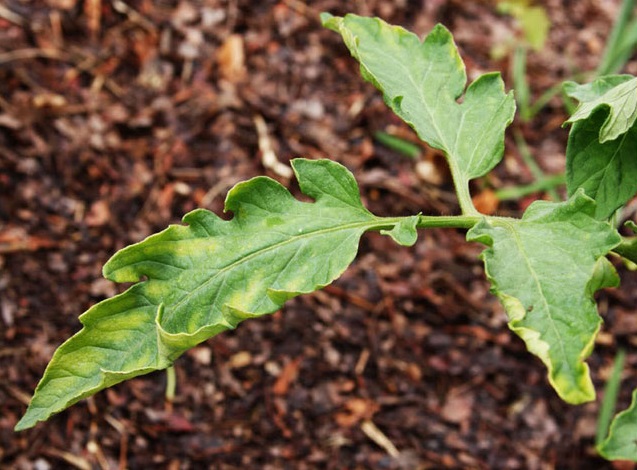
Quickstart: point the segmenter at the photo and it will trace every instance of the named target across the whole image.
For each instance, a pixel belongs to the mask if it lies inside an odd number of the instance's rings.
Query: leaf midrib
[[[376,49],[373,54],[380,56],[388,57],[390,62],[397,63],[405,71],[409,81],[410,82],[425,110],[429,117],[429,123],[432,127],[437,135],[438,139],[444,148],[440,149],[448,153],[450,152],[448,144],[437,124],[438,119],[435,119],[432,111],[421,89],[417,84],[409,67],[395,57],[388,54],[382,49]],[[356,47],[357,55],[360,62],[364,64],[369,74],[374,77],[377,83],[382,83],[378,79],[376,73],[371,73],[370,69],[367,65],[368,61],[363,58],[360,53],[360,48]],[[429,59],[427,68],[424,74],[428,76],[434,63]],[[418,130],[418,126],[414,121],[409,123]],[[396,94],[396,96],[390,97],[392,100],[399,96],[403,96],[404,100],[404,95]],[[419,40],[419,49],[423,47],[424,43]],[[383,93],[385,93],[383,88]]]
[[[370,230],[376,228],[382,228],[397,222],[396,218],[386,219],[373,216],[373,220],[346,224],[338,226],[310,231],[295,235],[271,245],[256,250],[219,269],[212,275],[176,302],[170,305],[170,310],[165,311],[164,318],[165,318],[181,307],[185,302],[193,297],[217,278],[254,259],[267,253],[293,243],[297,243],[304,238],[309,239],[315,236],[327,234],[334,232],[351,230],[356,229]]]
[[[534,281],[539,292],[551,326],[559,341],[558,342],[560,349],[560,351],[564,359],[563,363],[567,365],[568,369],[572,371],[571,365],[568,360],[568,355],[564,348],[564,343],[558,328],[557,327],[548,301],[545,296],[543,287],[535,271],[529,262],[529,258],[523,246],[521,239],[512,223],[505,221],[501,224],[510,232],[515,243],[523,257],[526,266]],[[554,370],[553,364],[548,364],[551,374]]]
[[[454,134],[455,139],[453,147],[449,145],[446,134],[441,131],[437,124],[439,120],[435,118],[433,110],[425,96],[423,91],[416,82],[410,68],[400,60],[380,49],[374,52],[375,54],[387,58],[391,62],[398,64],[405,73],[418,98],[418,101],[422,104],[422,108],[428,116],[428,122],[435,133],[437,139],[443,148],[441,148],[448,156],[449,165],[457,172],[462,173],[463,178],[466,182],[474,177],[473,172],[469,171],[472,167],[475,156],[480,143],[484,140],[486,133],[481,133],[479,140],[470,156],[468,156],[468,160],[464,169],[458,164],[463,158],[458,153],[457,143],[460,137],[466,116],[468,112],[462,106],[452,99],[450,105],[455,107],[460,110],[460,122],[455,122],[458,131]],[[368,62],[360,55],[360,48],[356,47],[357,55],[360,62],[364,64],[369,74],[374,77],[377,83],[382,83],[378,79],[377,74],[371,72]],[[499,100],[497,112],[492,112],[489,124],[493,122],[500,113],[508,95],[503,99]],[[432,67],[433,61],[429,60],[426,69],[423,74],[423,80],[428,76]],[[460,96],[466,95],[467,88],[466,83]],[[417,123],[410,120],[410,123],[418,130],[419,127]],[[389,96],[392,100],[401,95],[396,94],[396,96]],[[420,41],[419,46],[421,47],[425,44]],[[484,161],[483,157],[480,162]]]

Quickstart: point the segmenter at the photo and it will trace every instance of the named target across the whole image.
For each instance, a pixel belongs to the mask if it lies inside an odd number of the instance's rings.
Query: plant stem
[[[497,224],[499,219],[507,219],[500,217],[480,215],[433,216],[418,215],[419,219],[416,225],[417,229],[440,228],[450,228],[469,229],[485,218]],[[393,228],[395,225],[411,217],[407,216],[405,217],[385,217],[379,218],[379,223],[375,226],[366,228],[369,230],[384,230]]]
[[[494,226],[507,227],[513,222],[519,221],[519,219],[509,217],[495,216],[491,216],[480,214],[475,215],[437,216],[432,216],[420,215],[415,228],[421,229],[436,228],[447,228],[470,229],[484,219]],[[379,219],[379,224],[372,228],[368,226],[367,230],[381,230],[390,229],[411,216],[405,217],[384,217]]]
[[[556,175],[545,177],[541,180],[536,181],[530,184],[526,185],[500,189],[495,192],[496,197],[500,200],[516,200],[527,195],[557,187],[565,182],[565,175],[563,174]]]
[[[563,85],[563,82],[559,82],[551,87],[545,91],[536,99],[534,103],[529,106],[528,117],[529,120],[536,116],[551,100],[555,96],[561,93]],[[577,80],[576,75],[571,79]]]
[[[615,73],[624,65],[628,57],[624,59],[621,55],[622,51],[621,47],[625,32],[632,15],[635,4],[635,0],[623,0],[620,12],[614,24],[606,43],[606,47],[599,65],[595,73],[597,77],[611,73]]]
[[[526,75],[527,53],[526,46],[520,45],[515,50],[513,56],[513,67],[512,65],[514,87],[516,100],[520,108],[520,116],[523,122],[528,122],[532,117],[530,110],[530,92]]]
[[[464,178],[454,159],[447,156],[447,161],[452,177],[457,198],[463,215],[468,216],[479,216],[481,215],[474,206],[469,189],[469,181]]]
[[[378,142],[392,150],[393,150],[409,158],[414,159],[418,158],[421,154],[421,150],[419,146],[413,143],[396,136],[390,134],[382,131],[378,131],[374,133],[374,137]]]
[[[517,128],[514,132],[514,138],[522,159],[529,169],[536,180],[536,183],[541,184],[547,179],[546,175],[536,162],[521,132]],[[554,187],[549,185],[547,188],[547,192],[553,201],[559,201],[560,197]]]
[[[170,365],[166,370],[166,386],[165,397],[167,402],[171,404],[174,401],[176,388],[176,376],[174,366]]]
[[[420,215],[418,225],[417,223],[417,228],[457,228],[470,229],[485,217],[478,215],[477,216],[471,215],[449,216],[426,216]]]

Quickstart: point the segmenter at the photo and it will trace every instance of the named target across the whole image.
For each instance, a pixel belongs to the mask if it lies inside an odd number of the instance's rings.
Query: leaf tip
[[[332,23],[335,23],[335,16],[328,12],[321,12],[319,16],[322,26],[331,29]]]
[[[46,408],[37,407],[33,406],[33,397],[31,402],[28,406],[24,414],[16,424],[14,427],[14,432],[21,432],[32,428],[36,426],[39,422],[43,422],[49,419],[53,414],[58,414],[55,412],[48,412]]]
[[[28,419],[28,410],[27,412],[17,423],[14,427],[14,432],[19,432],[32,428],[35,424],[34,420]]]

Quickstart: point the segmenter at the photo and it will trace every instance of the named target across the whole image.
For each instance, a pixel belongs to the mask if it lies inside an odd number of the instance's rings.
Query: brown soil
[[[295,156],[336,159],[355,172],[368,208],[380,215],[458,213],[452,186],[435,153],[423,146],[422,161],[435,162],[427,171],[373,139],[381,129],[415,141],[414,133],[390,113],[376,90],[362,81],[339,36],[320,27],[318,12],[373,14],[423,35],[439,21],[453,32],[472,78],[489,70],[501,70],[510,89],[510,54],[493,60],[491,50],[521,36],[514,20],[498,14],[490,1],[277,1],[221,0],[193,1],[5,0],[0,8],[0,467],[14,469],[96,468],[239,469],[412,469],[423,468],[590,469],[613,468],[595,455],[593,444],[599,402],[576,407],[563,404],[549,386],[543,366],[506,327],[505,312],[489,291],[478,257],[482,247],[465,242],[462,230],[428,230],[414,248],[399,248],[385,236],[366,234],[356,262],[338,282],[320,292],[290,301],[280,313],[248,322],[193,349],[177,361],[178,394],[173,404],[165,403],[165,373],[156,373],[123,383],[78,404],[33,429],[19,434],[12,431],[55,348],[79,329],[78,315],[96,302],[123,289],[101,278],[101,266],[116,250],[180,220],[185,212],[201,206],[221,213],[226,190],[239,181],[264,173],[297,190],[282,172],[264,167],[255,121],[266,122],[266,138],[283,164]],[[552,26],[547,46],[529,56],[528,77],[534,97],[577,72],[595,69],[619,2],[546,0]],[[637,284],[634,274],[623,272],[623,288],[598,294],[605,326],[590,362],[596,384],[601,392],[618,347],[635,344]],[[515,122],[544,171],[557,174],[564,168],[565,110],[558,96],[530,123]],[[533,181],[510,134],[503,166],[471,188],[484,209],[517,216],[540,193],[514,203],[494,200],[491,190]],[[619,401],[625,407],[637,379],[628,373]],[[635,371],[637,355],[629,349],[626,370]]]

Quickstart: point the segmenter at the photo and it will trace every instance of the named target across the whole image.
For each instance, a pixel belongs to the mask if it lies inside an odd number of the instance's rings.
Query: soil
[[[631,464],[610,464],[595,456],[594,440],[599,402],[569,407],[549,387],[544,367],[507,328],[504,310],[490,292],[478,256],[483,247],[466,243],[461,230],[429,230],[413,248],[399,248],[386,236],[365,234],[357,259],[341,279],[322,291],[292,300],[278,313],[245,323],[194,348],[176,362],[177,394],[173,404],[165,400],[166,374],[161,372],[130,380],[98,394],[24,433],[12,431],[55,348],[81,328],[77,317],[91,305],[125,289],[101,278],[101,267],[115,251],[169,225],[197,206],[221,213],[225,194],[236,182],[264,173],[298,192],[285,170],[291,157],[330,158],[345,164],[358,179],[366,206],[379,215],[459,213],[452,185],[437,153],[420,143],[421,157],[414,161],[384,146],[373,136],[380,130],[417,143],[414,133],[388,110],[378,92],[360,78],[358,68],[337,35],[320,27],[318,12],[371,14],[424,35],[439,21],[453,32],[471,79],[486,71],[501,70],[510,89],[512,48],[523,41],[519,24],[488,1],[296,1],[202,0],[198,1],[5,0],[0,6],[0,467],[10,469],[316,469],[423,469],[428,468],[535,469],[633,468]],[[559,82],[597,66],[620,1],[545,1],[552,27],[545,48],[529,53],[527,75],[534,99]],[[534,181],[513,139],[513,129],[524,136],[535,159],[547,175],[563,172],[567,131],[560,126],[568,116],[558,94],[529,122],[515,121],[507,135],[504,163],[489,177],[473,182],[472,192],[483,211],[519,216],[530,201],[547,196],[540,192],[514,202],[497,200],[493,191]],[[605,324],[589,362],[596,386],[601,393],[618,347],[628,348],[625,378],[618,405],[625,407],[635,386],[637,278],[619,265],[624,287],[597,294]],[[281,164],[272,166],[263,158],[268,144]],[[637,64],[629,62],[624,70],[635,73]]]

